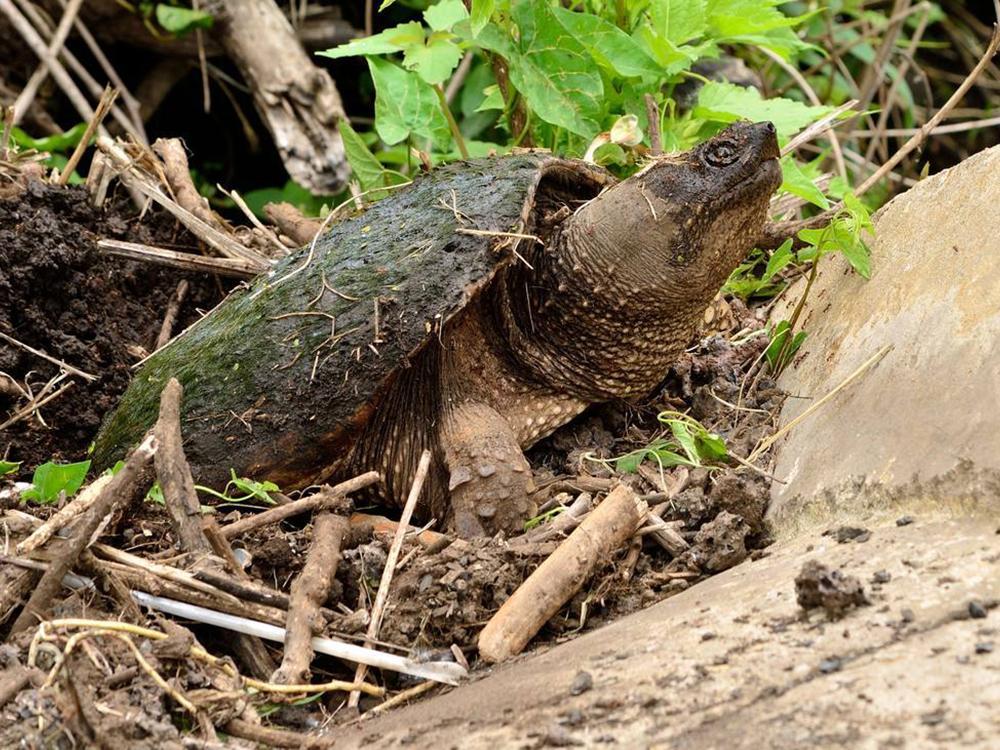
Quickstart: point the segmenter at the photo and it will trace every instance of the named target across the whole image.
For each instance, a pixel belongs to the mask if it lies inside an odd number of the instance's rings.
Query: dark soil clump
[[[43,425],[35,415],[6,428],[0,438],[0,456],[22,462],[22,474],[29,476],[34,466],[49,460],[82,460],[104,415],[129,383],[132,365],[153,348],[169,297],[183,277],[192,284],[175,331],[195,321],[197,308],[208,309],[218,301],[222,290],[215,280],[109,257],[95,245],[100,238],[114,238],[171,248],[192,248],[196,242],[168,216],[152,212],[141,219],[125,198],[102,210],[92,207],[83,188],[56,188],[31,180],[18,197],[0,201],[0,332],[98,378],[92,383],[76,376],[60,383],[74,382],[70,389],[40,409]],[[36,394],[60,371],[58,366],[0,339],[0,373]],[[27,404],[25,397],[12,387],[0,389],[0,422]]]

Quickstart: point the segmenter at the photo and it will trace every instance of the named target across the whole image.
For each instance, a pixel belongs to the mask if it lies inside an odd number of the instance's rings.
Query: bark
[[[339,94],[330,75],[314,63],[297,37],[290,23],[273,0],[220,0],[222,15],[214,27],[214,37],[239,68],[253,90],[255,106],[269,129],[287,170],[294,180],[314,193],[334,194],[344,186],[350,171],[336,123],[345,117]]]
[[[540,629],[583,585],[600,564],[609,562],[613,553],[629,541],[647,511],[646,504],[627,486],[620,484],[532,574],[503,605],[485,626],[478,639],[478,646],[481,657],[488,662],[498,662],[521,652]]]

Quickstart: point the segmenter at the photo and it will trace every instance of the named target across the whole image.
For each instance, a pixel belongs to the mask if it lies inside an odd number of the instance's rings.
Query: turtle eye
[[[711,145],[706,151],[704,157],[706,162],[710,165],[716,167],[723,167],[733,164],[738,158],[738,150],[732,142],[727,141],[723,141]]]

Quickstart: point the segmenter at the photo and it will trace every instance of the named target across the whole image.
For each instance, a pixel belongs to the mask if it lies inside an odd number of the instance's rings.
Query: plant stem
[[[453,137],[460,153],[463,159],[469,159],[469,154],[463,136],[447,102],[444,90],[440,84],[436,84],[434,88],[439,100],[440,107],[447,121]]]
[[[778,365],[776,369],[775,376],[779,375],[786,365],[786,359],[795,336],[795,330],[797,322],[801,315],[806,300],[817,275],[818,263],[821,256],[818,254],[812,262],[809,275],[804,289],[789,320],[789,327],[787,331],[780,351],[776,361]]]

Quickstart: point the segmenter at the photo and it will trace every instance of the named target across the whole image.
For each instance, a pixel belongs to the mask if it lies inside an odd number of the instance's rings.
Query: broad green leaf
[[[214,17],[208,12],[177,6],[162,4],[157,4],[155,12],[157,23],[166,30],[176,35],[182,35],[195,29],[211,29],[214,23]]]
[[[81,487],[91,464],[90,460],[66,464],[61,464],[50,461],[37,467],[32,477],[32,487],[21,494],[22,499],[33,500],[41,504],[51,504],[57,502],[62,492],[67,498],[72,497]]]
[[[391,62],[378,58],[368,57],[367,61],[376,87],[375,120],[376,131],[386,144],[391,145],[403,141],[412,133],[441,142],[449,137],[448,125],[440,109],[437,95],[431,86],[421,79],[417,74],[403,69]]]
[[[668,424],[674,437],[692,463],[700,463],[699,457],[695,440],[691,432],[689,425],[682,421],[678,420],[669,420]]]
[[[710,55],[715,48],[714,42],[708,41],[695,46],[691,45],[676,45],[658,35],[650,25],[643,25],[635,33],[635,39],[646,54],[656,61],[662,67],[661,74],[666,77],[675,75],[688,68],[701,57]]]
[[[364,141],[346,120],[339,120],[338,129],[341,135],[346,156],[354,174],[357,178],[363,190],[367,190],[385,185],[384,177],[385,169],[368,148]]]
[[[762,281],[769,281],[794,260],[795,256],[793,249],[793,241],[790,237],[778,247],[772,254],[766,266]]]
[[[701,88],[697,104],[692,111],[693,116],[718,122],[730,123],[744,118],[755,122],[772,121],[780,137],[789,137],[810,123],[827,115],[834,108],[823,106],[809,106],[797,101],[778,97],[764,100],[756,89],[740,87],[734,84],[710,81]]]
[[[510,66],[510,78],[515,87],[526,99],[531,110],[544,121],[586,138],[592,138],[600,129],[597,119],[601,113],[604,96],[603,81],[587,49],[559,24],[546,0],[532,0],[514,5],[514,18],[520,33],[519,51],[508,58]]]
[[[371,36],[354,40],[340,46],[316,53],[325,57],[334,59],[360,55],[379,55],[402,51],[414,45],[423,45],[425,37],[425,30],[419,22],[414,21],[396,26]]]
[[[602,67],[626,77],[641,76],[659,77],[663,75],[663,68],[645,53],[639,44],[616,26],[595,15],[567,10],[556,6],[552,10],[561,25],[582,44]]]
[[[810,177],[803,172],[791,154],[781,159],[781,165],[783,178],[782,189],[799,197],[823,209],[829,208],[829,202]]]
[[[705,431],[699,432],[696,436],[696,442],[700,458],[704,461],[717,461],[727,457],[728,451],[724,439],[716,434]]]
[[[21,462],[12,462],[4,460],[0,460],[0,476],[2,476],[13,473],[19,469]]]
[[[627,164],[627,158],[624,149],[619,145],[615,143],[605,143],[596,149],[593,154],[593,159],[595,163],[601,166],[606,166],[610,164],[623,165]]]
[[[471,27],[473,35],[477,36],[491,19],[495,6],[495,0],[472,0],[471,15]]]
[[[618,473],[635,473],[638,469],[644,459],[647,451],[644,449],[624,455],[616,460],[615,468]]]
[[[86,123],[79,123],[69,130],[62,133],[34,139],[18,127],[13,127],[11,131],[12,140],[22,149],[33,149],[39,152],[47,153],[68,152],[76,147],[83,135],[87,127]]]
[[[492,84],[483,90],[484,97],[482,101],[474,111],[479,112],[490,110],[503,110],[505,105],[503,99],[502,94],[497,84]]]
[[[809,49],[809,45],[799,39],[791,29],[813,15],[809,14],[789,18],[776,7],[782,4],[783,0],[707,0],[707,15],[710,34],[718,42],[758,45],[771,49],[787,59],[793,52]]]
[[[454,42],[451,34],[446,32],[432,32],[425,44],[414,45],[406,49],[403,61],[404,68],[416,71],[425,82],[432,84],[440,84],[449,78],[452,72],[461,60],[463,53],[460,47]]]
[[[706,0],[652,0],[648,10],[653,30],[660,38],[678,46],[702,35],[706,30]]]
[[[429,27],[435,31],[451,30],[454,25],[468,18],[469,14],[462,0],[442,0],[426,9],[423,15]]]

